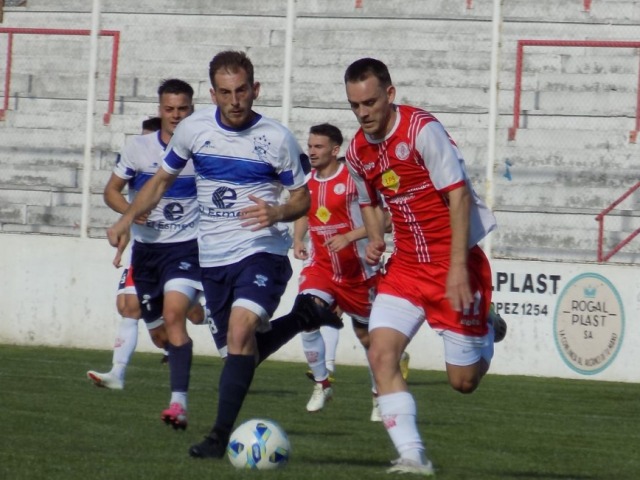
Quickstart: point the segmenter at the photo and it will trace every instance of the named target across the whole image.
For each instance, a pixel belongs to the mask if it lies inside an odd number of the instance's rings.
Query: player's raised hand
[[[121,217],[121,218],[107,230],[107,237],[110,245],[117,249],[116,254],[112,263],[117,268],[121,267],[121,260],[124,251],[129,242],[130,234],[130,224]]]
[[[251,230],[256,231],[262,228],[268,227],[279,221],[279,212],[278,208],[259,198],[253,195],[249,195],[249,199],[255,203],[255,205],[243,208],[240,213],[243,220],[242,227],[252,227]]]
[[[368,243],[365,249],[365,254],[366,262],[371,265],[378,265],[386,249],[386,243],[382,240],[375,240]]]

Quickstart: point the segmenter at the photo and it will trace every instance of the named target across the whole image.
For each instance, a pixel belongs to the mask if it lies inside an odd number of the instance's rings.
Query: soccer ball
[[[276,422],[266,419],[252,419],[243,423],[235,429],[231,436],[227,449],[227,454],[232,465],[237,468],[260,469],[272,469],[285,466],[288,461],[292,450],[286,433]]]

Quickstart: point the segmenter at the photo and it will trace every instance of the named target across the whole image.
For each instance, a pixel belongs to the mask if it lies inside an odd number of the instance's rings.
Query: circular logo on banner
[[[557,347],[566,364],[578,373],[589,375],[597,373],[608,367],[620,349],[624,332],[624,311],[622,302],[616,289],[605,277],[592,273],[585,273],[571,280],[563,290],[557,303],[554,321],[554,334]]]

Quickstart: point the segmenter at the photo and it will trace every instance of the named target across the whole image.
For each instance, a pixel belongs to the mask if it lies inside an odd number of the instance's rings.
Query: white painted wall
[[[494,260],[494,300],[509,325],[509,332],[503,343],[497,345],[492,368],[492,373],[633,382],[640,381],[640,291],[640,277],[637,266],[602,266],[594,264],[569,264]],[[2,310],[0,325],[0,344],[59,346],[107,350],[111,348],[119,319],[115,307],[115,293],[120,274],[111,264],[114,251],[105,240],[47,236],[2,234],[0,239],[0,303]],[[425,325],[409,346],[412,368],[443,370],[442,340]],[[341,335],[338,353],[338,364],[364,364],[364,354],[348,325]],[[189,325],[196,354],[217,355],[207,327]],[[300,341],[297,337],[273,356],[278,360],[304,361]],[[285,313],[291,308],[298,284],[293,279],[276,315]],[[138,351],[156,351],[141,324]],[[293,260],[295,279],[300,268],[300,262]],[[110,363],[110,354],[105,354],[105,368]],[[579,309],[598,310],[591,313]]]

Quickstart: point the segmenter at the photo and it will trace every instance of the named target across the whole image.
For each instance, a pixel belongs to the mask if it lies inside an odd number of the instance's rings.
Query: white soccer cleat
[[[316,383],[311,397],[307,404],[306,408],[308,412],[317,412],[323,409],[326,402],[331,400],[333,396],[333,389],[330,387],[324,389],[321,383]]]
[[[392,462],[393,466],[388,469],[386,473],[395,473],[404,474],[406,473],[424,476],[434,476],[435,474],[432,463],[427,459],[426,464],[422,464],[413,460],[402,457]]]
[[[373,405],[371,413],[370,420],[373,422],[382,422],[382,417],[380,411],[378,402],[376,397],[372,397],[372,405]]]
[[[107,373],[101,373],[94,371],[87,371],[87,378],[92,381],[95,386],[105,388],[116,390],[122,390],[124,387],[124,381],[116,377],[109,372]]]

